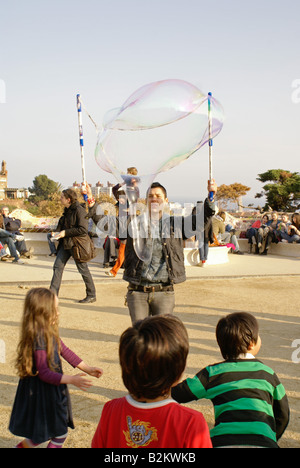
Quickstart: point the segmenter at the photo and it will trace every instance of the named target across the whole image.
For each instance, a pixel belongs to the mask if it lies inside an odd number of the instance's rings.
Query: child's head
[[[32,357],[35,346],[42,343],[46,346],[48,360],[50,367],[52,366],[54,341],[58,343],[59,339],[58,332],[58,299],[54,292],[45,288],[34,288],[27,293],[24,304],[23,315],[20,340],[18,348],[18,354],[16,364],[17,370],[20,377],[25,377],[32,374]]]
[[[127,174],[131,175],[135,175],[135,177],[138,173],[138,171],[136,167],[130,167],[128,168],[127,169]]]
[[[291,221],[292,219],[292,224],[298,229],[300,229],[300,214],[298,213],[294,213],[292,216]]]
[[[267,223],[269,220],[269,215],[268,214],[264,214],[262,217],[262,221],[263,223]]]
[[[225,223],[226,217],[226,213],[224,211],[220,211],[218,214],[218,216],[220,216],[223,220]]]
[[[120,339],[119,354],[123,381],[130,394],[139,399],[143,398],[153,400],[159,397],[167,395],[172,387],[180,378],[185,369],[189,346],[187,332],[182,322],[177,318],[171,315],[161,315],[147,318],[134,324],[123,333]]]
[[[260,343],[258,322],[255,317],[248,313],[244,312],[233,313],[221,319],[217,324],[216,333],[217,341],[221,351],[222,355],[225,360],[238,358],[241,355],[245,355],[248,351],[253,354],[258,352]]]

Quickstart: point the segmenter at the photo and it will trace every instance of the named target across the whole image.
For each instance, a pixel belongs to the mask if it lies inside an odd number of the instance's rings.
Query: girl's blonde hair
[[[133,175],[137,175],[138,173],[138,171],[136,167],[131,167],[127,168],[127,174]]]
[[[56,344],[59,351],[60,346],[60,342],[58,330],[58,314],[56,302],[56,296],[54,292],[45,288],[34,288],[29,291],[26,296],[24,305],[23,316],[21,327],[20,339],[17,350],[16,366],[17,372],[20,378],[37,375],[33,369],[33,354],[36,346],[42,345],[46,347],[48,365],[51,370],[55,371],[54,356],[54,350]]]

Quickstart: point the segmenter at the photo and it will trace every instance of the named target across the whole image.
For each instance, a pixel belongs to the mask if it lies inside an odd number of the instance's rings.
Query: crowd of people
[[[21,224],[21,220],[13,218],[10,214],[9,208],[5,206],[2,209],[0,215],[0,256],[2,261],[10,260],[10,257],[14,259],[12,263],[20,264],[20,265],[25,263],[21,258],[30,259],[33,253],[33,249],[31,246],[28,250],[27,248],[24,236],[20,233]],[[8,250],[7,252],[6,247]]]
[[[289,221],[289,214],[283,213],[280,217],[277,212],[273,212],[270,214],[264,213],[258,221],[257,219],[247,231],[246,235],[248,239],[249,247],[249,253],[253,252],[257,254],[267,255],[271,243],[277,243],[281,242],[288,243],[300,243],[300,213],[294,213],[291,215]]]

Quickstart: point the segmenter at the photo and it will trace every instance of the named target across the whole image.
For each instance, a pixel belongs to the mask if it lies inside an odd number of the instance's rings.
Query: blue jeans
[[[207,261],[209,249],[209,241],[208,239],[204,239],[203,243],[201,240],[199,243],[199,250],[200,260],[203,261]]]
[[[250,228],[247,232],[246,237],[247,235],[248,241],[249,242],[247,243],[252,244],[252,237],[254,236],[256,239],[257,235],[257,229],[255,228]]]
[[[65,266],[72,255],[71,249],[65,250],[61,243],[58,248],[57,255],[53,268],[53,275],[50,287],[56,294],[58,296],[61,284],[62,278],[63,273]],[[96,297],[96,291],[93,279],[88,267],[88,263],[81,263],[74,260],[78,270],[82,277],[86,287],[86,297]]]
[[[235,246],[235,252],[239,251],[240,249],[239,244],[237,238],[235,234],[234,233],[231,237],[230,242],[231,243]]]
[[[282,239],[284,239],[288,241],[290,243],[295,242],[300,243],[300,236],[296,234],[295,234],[291,236],[289,235],[285,232],[281,232],[280,234]]]
[[[175,306],[175,295],[174,291],[166,291],[150,292],[150,293],[131,290],[129,285],[127,295],[127,303],[129,310],[132,322],[132,324],[149,316],[161,315],[166,314],[172,314]]]
[[[13,256],[17,261],[19,258],[19,256],[16,247],[15,243],[13,240],[14,236],[7,231],[3,229],[0,229],[0,240],[2,244],[7,244],[8,247],[10,251],[11,256]]]

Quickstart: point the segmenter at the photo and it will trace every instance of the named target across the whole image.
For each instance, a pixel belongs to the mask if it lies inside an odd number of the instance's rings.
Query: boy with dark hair
[[[129,392],[127,396],[112,400],[105,404],[98,427],[92,441],[92,448],[137,448],[141,447],[156,448],[212,448],[211,442],[207,425],[202,414],[197,411],[183,407],[170,398],[171,387],[178,382],[185,368],[189,348],[187,332],[181,321],[173,316],[161,316],[150,317],[136,323],[122,334],[119,347],[119,353],[123,382]]]
[[[256,319],[249,313],[233,313],[220,320],[216,329],[216,336],[224,361],[207,367],[196,374],[193,378],[189,378],[172,389],[172,396],[177,402],[184,403],[203,398],[212,400],[215,411],[215,426],[211,431],[212,442],[214,447],[260,447],[279,448],[277,442],[284,432],[289,422],[289,408],[285,390],[273,370],[255,358],[260,349],[261,343]]]

